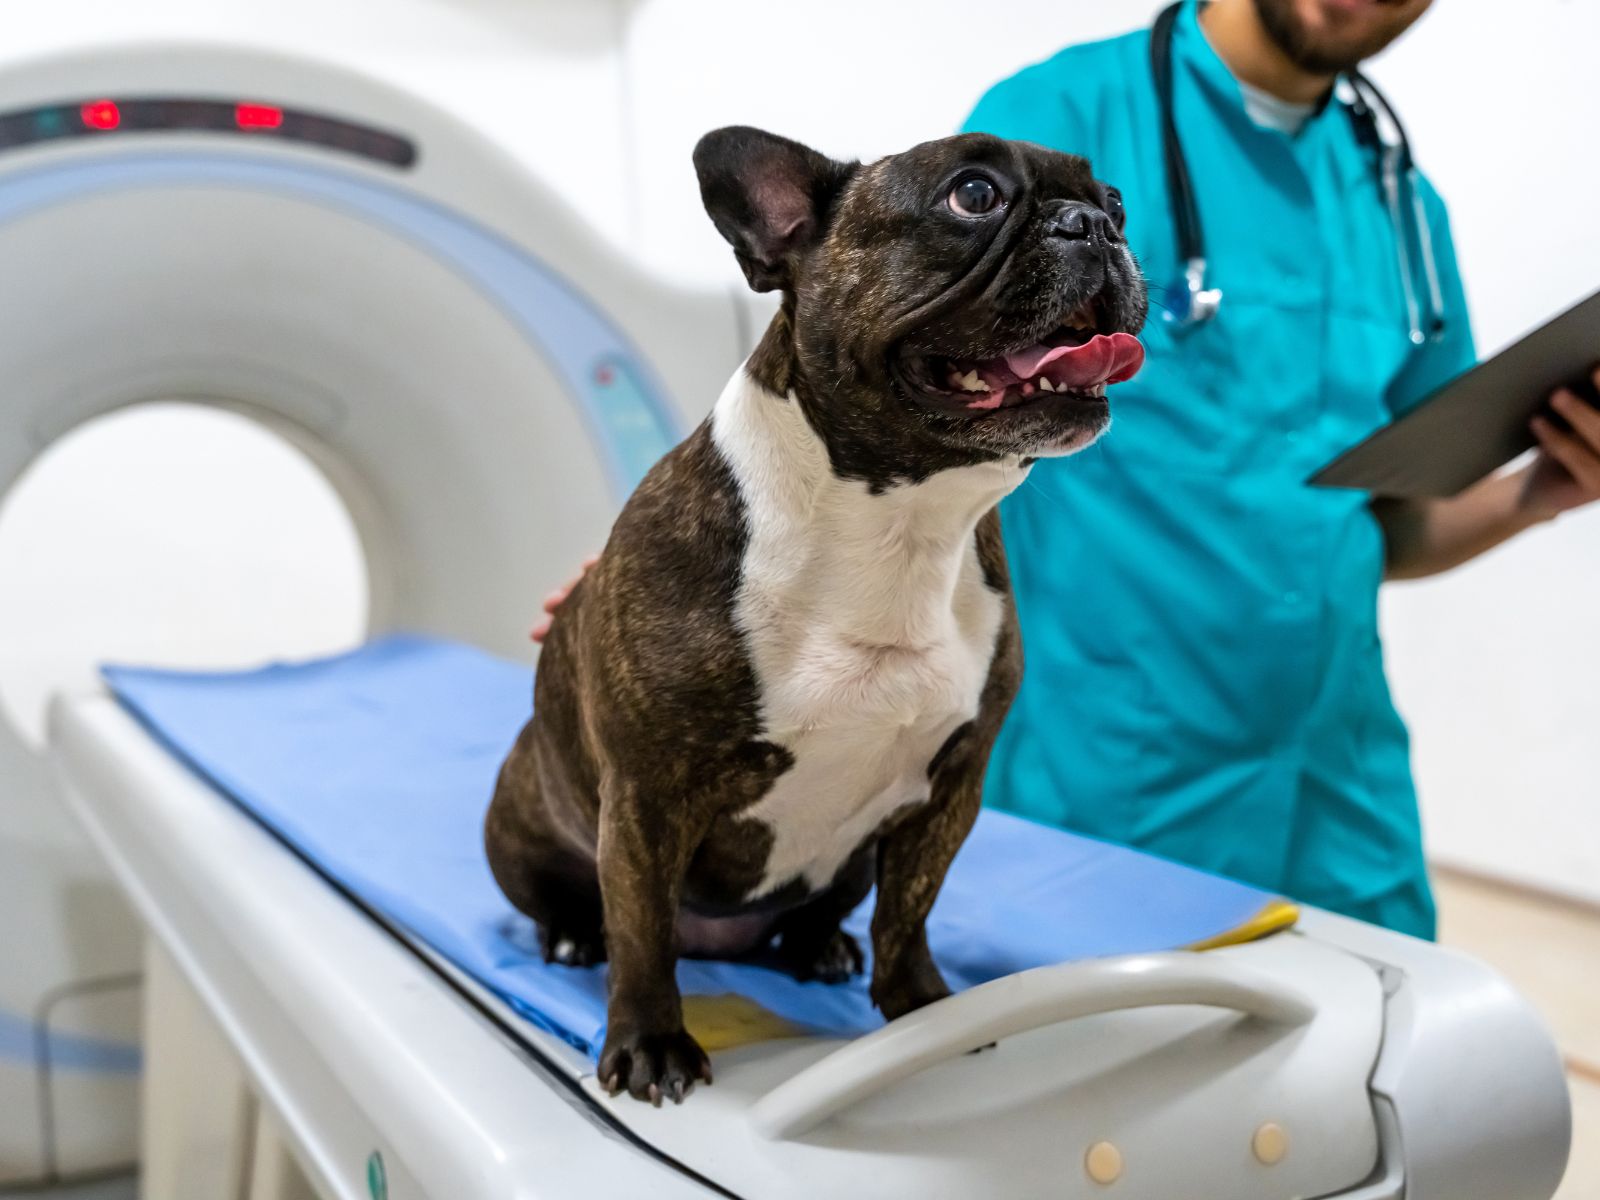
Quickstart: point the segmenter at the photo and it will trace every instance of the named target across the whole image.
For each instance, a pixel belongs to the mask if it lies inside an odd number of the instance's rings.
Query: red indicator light
[[[279,128],[283,121],[283,111],[279,107],[257,104],[242,103],[235,106],[235,123],[241,130],[262,130]]]
[[[83,104],[80,109],[80,116],[85,126],[93,129],[107,131],[116,129],[120,125],[121,115],[117,105],[112,100],[97,100]]]
[[[614,373],[612,368],[608,365],[603,364],[596,368],[594,374],[595,382],[602,386],[608,386],[614,381]]]

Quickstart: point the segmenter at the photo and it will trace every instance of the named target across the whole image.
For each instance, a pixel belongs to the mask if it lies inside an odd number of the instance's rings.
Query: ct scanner
[[[0,82],[0,496],[43,448],[92,417],[145,400],[187,398],[236,409],[271,425],[323,467],[355,518],[371,575],[371,629],[429,629],[525,658],[525,628],[541,593],[602,540],[612,512],[642,471],[693,424],[743,352],[744,315],[731,295],[678,293],[631,270],[497,146],[405,92],[311,62],[204,46],[121,49],[12,66]],[[0,1181],[76,1173],[132,1158],[133,1034],[140,939],[47,787],[45,762],[0,720],[0,877],[5,897],[0,1009]]]
[[[813,1037],[747,1046],[718,1058],[718,1083],[678,1111],[601,1098],[587,1059],[329,886],[176,761],[106,696],[57,699],[44,756],[0,724],[0,940],[0,1183],[49,1182],[142,1160],[144,1194],[164,1200],[223,1197],[750,1196],[1116,1196],[1236,1200],[1292,1194],[1366,1200],[1534,1200],[1552,1195],[1565,1162],[1570,1120],[1558,1056],[1537,1017],[1486,968],[1449,952],[1314,911],[1295,930],[1176,968],[1106,960],[1001,992],[973,989],[958,1005],[847,1045]],[[226,46],[123,47],[22,63],[0,73],[0,496],[39,451],[85,420],[146,399],[188,397],[251,414],[293,440],[329,475],[356,520],[371,574],[371,630],[420,630],[521,657],[530,601],[596,544],[629,486],[698,417],[749,345],[750,311],[741,296],[679,292],[632,269],[555,196],[474,131],[403,91],[329,66]],[[1300,1022],[1295,1079],[1315,1082],[1281,1101],[1308,1133],[1293,1176],[1262,1174],[1271,1150],[1216,1142],[1209,1123],[1250,1098],[1286,1090],[1274,1039],[1234,1011]],[[1103,1117],[1126,1153],[1146,1171],[1107,1174],[1095,1129]],[[965,1057],[970,1046],[1028,1030],[1012,1052]],[[1340,1095],[1318,1140],[1318,1088]],[[1174,1079],[1170,1046],[1183,1044],[1191,1069]],[[134,1042],[143,1006],[144,1078]]]

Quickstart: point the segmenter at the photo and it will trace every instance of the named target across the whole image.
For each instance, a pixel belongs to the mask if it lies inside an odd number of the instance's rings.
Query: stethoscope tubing
[[[1433,242],[1407,134],[1390,102],[1360,71],[1352,70],[1344,76],[1355,98],[1346,106],[1357,128],[1358,138],[1376,151],[1379,194],[1395,233],[1397,265],[1405,304],[1408,334],[1413,345],[1441,335],[1445,324],[1442,286]],[[1183,311],[1168,307],[1167,318],[1182,328],[1209,321],[1219,310],[1223,296],[1221,288],[1207,286],[1208,266],[1202,222],[1187,159],[1176,125],[1173,91],[1172,33],[1185,0],[1177,0],[1158,15],[1151,29],[1151,69],[1161,115],[1161,131],[1169,206],[1173,214],[1178,261],[1183,265],[1184,279],[1177,301]],[[1418,293],[1410,243],[1414,231],[1427,297],[1426,316]],[[1394,131],[1393,141],[1384,139],[1377,116],[1380,110]]]

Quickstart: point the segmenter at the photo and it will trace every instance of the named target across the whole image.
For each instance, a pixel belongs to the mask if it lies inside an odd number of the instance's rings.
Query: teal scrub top
[[[1309,474],[1475,360],[1472,337],[1444,206],[1427,182],[1418,183],[1443,282],[1445,335],[1419,347],[1410,343],[1393,227],[1378,192],[1371,153],[1359,144],[1344,106],[1331,101],[1294,135],[1256,126],[1246,114],[1239,85],[1204,37],[1193,1],[1181,13],[1173,43],[1176,122],[1190,165],[1221,310],[1213,321],[1180,331],[1152,303],[1143,372],[1112,391],[1113,428],[1099,444],[1069,459],[1043,461],[1001,508],[1027,657],[1022,688],[990,764],[986,801],[996,807],[1180,860],[1391,928],[1430,938],[1435,928],[1405,727],[1388,694],[1376,615],[1385,549],[1365,493],[1308,488]],[[1125,196],[1128,238],[1150,282],[1153,302],[1180,280],[1146,31],[1069,49],[998,84],[983,97],[965,127],[1084,155]]]

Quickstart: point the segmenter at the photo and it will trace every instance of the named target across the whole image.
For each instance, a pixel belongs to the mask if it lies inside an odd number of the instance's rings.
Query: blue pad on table
[[[236,673],[198,673],[110,666],[103,673],[115,695],[169,749],[357,897],[501,997],[526,1018],[595,1056],[605,1036],[605,969],[547,965],[540,959],[534,925],[510,906],[491,878],[482,848],[481,824],[500,763],[530,712],[532,671],[462,644],[411,636],[390,636],[338,658]],[[1145,855],[986,810],[954,863],[929,923],[929,942],[949,984],[959,990],[1018,970],[1082,958],[1240,940],[1292,923],[1294,911],[1271,894]],[[843,985],[804,983],[759,962],[682,961],[677,969],[689,1024],[709,1049],[796,1032],[851,1036],[880,1027],[863,976]],[[847,924],[866,948],[870,898]]]

